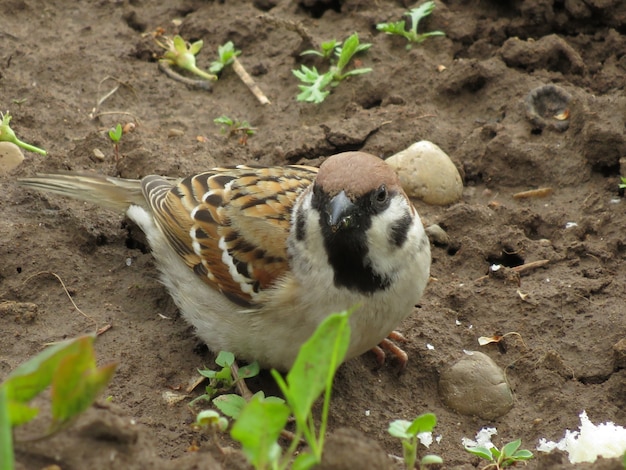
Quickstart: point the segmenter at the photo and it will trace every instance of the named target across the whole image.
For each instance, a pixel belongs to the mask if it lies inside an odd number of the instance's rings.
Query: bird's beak
[[[331,227],[332,232],[336,232],[339,230],[345,229],[353,226],[355,221],[353,215],[355,205],[352,202],[347,196],[343,190],[338,194],[332,198],[327,208],[327,214],[329,226]]]

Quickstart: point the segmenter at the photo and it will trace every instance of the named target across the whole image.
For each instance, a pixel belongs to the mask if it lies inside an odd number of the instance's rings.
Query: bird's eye
[[[381,209],[385,207],[388,202],[389,196],[388,190],[385,185],[381,185],[373,194],[373,201],[376,206]]]

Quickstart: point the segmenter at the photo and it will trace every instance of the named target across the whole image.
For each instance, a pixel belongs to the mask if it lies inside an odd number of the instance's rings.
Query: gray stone
[[[475,416],[488,420],[492,420],[505,414],[513,407],[513,395],[502,370],[488,355],[475,351],[465,351],[464,356],[441,374],[439,385],[439,394],[444,404],[450,408],[461,414]]]

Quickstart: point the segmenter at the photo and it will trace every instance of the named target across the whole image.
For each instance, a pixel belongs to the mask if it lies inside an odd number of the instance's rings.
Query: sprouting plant
[[[195,423],[193,423],[193,427],[197,429],[202,430],[207,434],[215,438],[218,432],[222,432],[226,430],[229,424],[227,419],[219,415],[219,413],[213,410],[203,410],[197,414]]]
[[[109,129],[108,134],[109,137],[113,143],[114,152],[115,156],[115,161],[118,162],[119,160],[119,143],[122,137],[123,133],[123,128],[119,122],[114,128]]]
[[[341,47],[341,42],[334,39],[329,41],[320,43],[320,51],[316,50],[308,50],[304,51],[299,55],[316,55],[321,57],[326,60],[332,60],[334,55],[337,49]],[[367,44],[363,44],[360,46],[368,46]]]
[[[403,14],[410,17],[410,27],[407,31],[405,20],[389,23],[381,23],[377,24],[377,30],[382,31],[388,34],[397,35],[401,36],[407,39],[408,43],[406,47],[409,49],[412,47],[412,43],[421,43],[430,37],[437,36],[445,36],[445,33],[441,31],[434,31],[423,33],[418,33],[417,31],[420,20],[431,14],[435,7],[435,2],[429,1]]]
[[[484,447],[474,447],[466,446],[465,449],[472,454],[476,455],[490,462],[487,466],[483,467],[483,470],[492,468],[497,470],[514,465],[515,463],[528,460],[534,457],[532,453],[528,450],[518,448],[521,446],[521,438],[504,445],[500,451],[495,446],[490,448]]]
[[[436,416],[431,413],[426,413],[415,418],[412,422],[405,420],[396,420],[390,423],[388,430],[389,434],[400,439],[402,443],[404,460],[407,470],[413,470],[417,457],[417,451],[418,441],[425,438],[425,432],[430,438],[430,434],[437,423]],[[436,455],[429,454],[424,456],[420,461],[420,469],[424,469],[427,465],[434,464],[443,464],[443,459]]]
[[[621,175],[620,180],[620,182],[618,186],[619,189],[622,190],[626,189],[626,177],[622,177]]]
[[[246,146],[248,137],[256,133],[256,128],[250,126],[250,125],[246,120],[240,121],[231,118],[224,115],[214,119],[214,124],[222,125],[221,130],[222,133],[228,133],[229,137],[238,134],[240,135],[240,143]]]
[[[350,339],[349,317],[353,311],[345,311],[327,317],[319,326],[309,340],[303,344],[293,366],[285,379],[275,370],[271,371],[285,398],[286,404],[257,395],[241,410],[238,418],[232,427],[231,436],[242,444],[243,451],[256,469],[286,469],[300,440],[304,436],[311,452],[302,452],[291,462],[293,469],[302,470],[307,469],[320,462],[325,438],[333,379],[337,369],[344,359]],[[294,415],[296,426],[295,436],[284,456],[277,440],[290,415]],[[322,414],[318,431],[312,416],[312,407],[317,398],[323,394]]]
[[[212,62],[210,66],[209,71],[214,74],[218,74],[227,66],[233,64],[236,57],[240,55],[242,51],[236,50],[232,41],[228,41],[228,42],[222,45],[218,46],[218,59]]]
[[[209,383],[205,389],[205,394],[201,395],[190,402],[190,406],[201,400],[210,400],[216,395],[225,391],[231,390],[238,382],[258,375],[260,368],[258,362],[254,362],[246,366],[238,368],[238,372],[236,378],[233,374],[232,369],[235,362],[234,354],[221,350],[215,360],[216,364],[222,368],[218,370],[205,369],[197,371],[203,376],[209,379]]]
[[[111,379],[116,367],[114,363],[97,368],[93,347],[94,336],[85,336],[62,342],[49,347],[15,369],[0,385],[0,469],[13,469],[12,428],[26,423],[34,419],[39,414],[39,409],[30,405],[30,401],[51,385],[51,422],[45,434],[39,438],[47,437],[67,427],[73,419],[89,407]]]
[[[47,155],[46,151],[42,149],[22,141],[16,136],[15,132],[11,129],[10,124],[12,117],[8,111],[4,114],[0,112],[0,117],[3,119],[0,123],[0,141],[10,142],[28,151],[34,152],[43,155]]]
[[[155,38],[158,45],[166,51],[160,61],[168,65],[174,65],[182,69],[197,75],[206,80],[217,81],[217,76],[207,72],[197,67],[195,56],[199,53],[203,46],[203,41],[200,40],[190,44],[183,39],[180,35],[176,35],[173,39],[163,35],[163,43]]]
[[[372,68],[359,68],[344,72],[344,70],[356,53],[369,49],[372,45],[367,43],[361,44],[357,33],[353,33],[342,45],[334,40],[329,42],[322,46],[322,52],[316,54],[329,59],[334,55],[338,57],[335,65],[331,59],[331,65],[329,69],[326,73],[320,74],[314,66],[309,68],[304,65],[298,70],[292,70],[292,73],[304,84],[298,85],[301,92],[297,95],[297,100],[316,103],[322,103],[330,91],[326,89],[330,86],[336,86],[345,79],[352,76],[371,72]],[[302,54],[312,53],[312,51],[306,51]]]

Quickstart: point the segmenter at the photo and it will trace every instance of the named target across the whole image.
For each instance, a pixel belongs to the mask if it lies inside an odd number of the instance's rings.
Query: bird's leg
[[[398,361],[400,368],[400,372],[405,371],[408,361],[408,355],[403,349],[393,342],[394,341],[404,343],[408,341],[402,334],[394,330],[376,346],[372,350],[376,356],[378,364],[382,366],[386,359],[386,351],[392,354]]]

